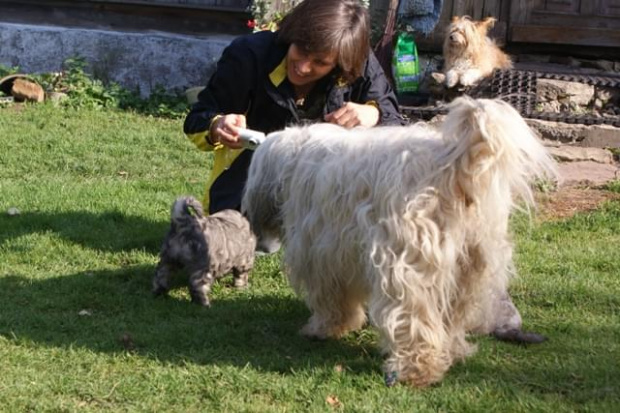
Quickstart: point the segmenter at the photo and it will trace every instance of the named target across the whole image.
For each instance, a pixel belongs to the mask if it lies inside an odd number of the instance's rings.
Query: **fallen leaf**
[[[342,404],[336,396],[332,395],[331,395],[326,398],[326,401],[329,405],[333,407],[338,408],[342,406]]]

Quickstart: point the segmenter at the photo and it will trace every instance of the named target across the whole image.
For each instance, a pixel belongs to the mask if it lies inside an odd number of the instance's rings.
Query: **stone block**
[[[27,79],[18,78],[13,81],[13,84],[11,90],[11,95],[18,101],[43,102],[45,97],[44,89],[39,85]]]

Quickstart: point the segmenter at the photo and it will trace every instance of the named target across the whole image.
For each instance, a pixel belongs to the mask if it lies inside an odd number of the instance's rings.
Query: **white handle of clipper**
[[[264,141],[266,137],[264,133],[262,132],[249,129],[239,129],[239,138],[242,144],[242,148],[253,150],[260,145]]]

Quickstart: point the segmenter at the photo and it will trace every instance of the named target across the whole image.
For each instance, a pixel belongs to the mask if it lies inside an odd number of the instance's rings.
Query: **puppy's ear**
[[[494,25],[497,20],[496,18],[492,17],[488,17],[483,20],[478,22],[476,22],[476,26],[477,30],[486,34]]]
[[[451,22],[451,23],[455,23],[459,21],[462,18],[460,17],[455,15],[455,16],[452,17]]]

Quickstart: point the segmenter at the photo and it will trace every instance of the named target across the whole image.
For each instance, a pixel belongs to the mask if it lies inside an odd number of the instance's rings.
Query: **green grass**
[[[620,401],[620,203],[608,203],[598,211],[559,222],[532,222],[522,215],[514,220],[517,265],[520,275],[511,289],[527,328],[550,337],[543,345],[521,347],[475,336],[480,351],[464,363],[455,365],[441,384],[425,390],[384,386],[376,333],[371,327],[337,340],[314,342],[303,339],[296,332],[310,314],[289,288],[280,271],[278,257],[259,258],[248,290],[235,291],[226,280],[215,285],[212,309],[191,305],[184,278],[179,280],[169,299],[154,299],[149,291],[158,250],[167,228],[171,201],[180,194],[202,195],[210,156],[197,150],[182,136],[182,119],[167,120],[126,113],[90,109],[76,110],[40,105],[17,110],[12,107],[0,109],[0,389],[0,410],[10,412],[41,411],[266,412],[278,411],[419,412],[571,412],[576,411],[613,412]],[[21,214],[12,216],[5,212],[16,207]]]

